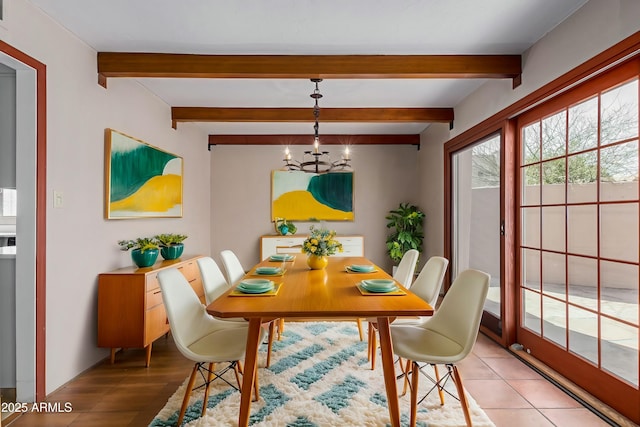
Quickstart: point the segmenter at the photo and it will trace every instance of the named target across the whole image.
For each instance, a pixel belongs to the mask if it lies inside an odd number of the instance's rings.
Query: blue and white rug
[[[383,376],[379,355],[376,370],[372,371],[367,358],[366,341],[360,342],[355,322],[288,322],[282,340],[274,342],[270,369],[265,368],[266,352],[260,351],[258,365],[260,400],[251,405],[250,426],[265,427],[384,426],[390,425]],[[237,426],[240,394],[220,380],[212,383],[205,416],[200,418],[203,388],[192,394],[183,425],[197,427]],[[445,405],[441,407],[438,396],[434,391],[418,407],[418,427],[454,427],[466,425],[460,403],[450,396],[445,396]],[[152,421],[151,427],[175,426],[186,386],[186,380]],[[470,397],[471,411],[474,427],[496,427]],[[409,425],[409,391],[400,401],[403,425]],[[430,381],[422,376],[420,386],[421,393],[431,387]],[[454,385],[450,380],[446,387],[456,396]],[[228,380],[235,384],[235,377],[229,372]],[[403,381],[398,379],[398,391],[402,391]]]

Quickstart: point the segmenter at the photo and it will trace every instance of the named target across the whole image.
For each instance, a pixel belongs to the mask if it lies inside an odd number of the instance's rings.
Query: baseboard
[[[535,370],[548,380],[578,401],[604,421],[613,426],[628,427],[637,427],[637,424],[632,421],[569,380],[523,350],[517,350],[510,347],[508,350],[516,357]]]

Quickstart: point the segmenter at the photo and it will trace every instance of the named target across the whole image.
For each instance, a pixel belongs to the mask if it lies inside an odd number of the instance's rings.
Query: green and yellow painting
[[[107,163],[107,218],[166,217],[182,217],[182,187],[183,165],[182,158],[113,130],[107,130]]]
[[[297,171],[279,171],[272,172],[272,191],[271,195],[272,205],[272,221],[276,218],[283,218],[294,221],[331,220],[338,221],[354,221],[353,202],[353,172],[335,172],[320,174],[316,174]]]

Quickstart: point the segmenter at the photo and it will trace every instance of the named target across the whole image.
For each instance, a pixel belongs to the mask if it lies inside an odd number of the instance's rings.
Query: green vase
[[[178,258],[182,255],[184,248],[184,244],[180,243],[178,244],[174,244],[170,246],[166,247],[161,247],[160,252],[162,256],[165,260],[173,260]]]
[[[131,251],[131,256],[133,261],[139,268],[143,268],[152,266],[156,261],[159,253],[159,249],[148,249],[143,252],[141,252],[139,248]]]

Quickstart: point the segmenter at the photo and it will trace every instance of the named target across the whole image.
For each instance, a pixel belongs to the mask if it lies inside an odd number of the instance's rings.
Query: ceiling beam
[[[178,122],[314,122],[313,108],[230,108],[208,107],[171,107],[172,125],[175,129]],[[387,123],[413,123],[417,122],[438,123],[451,123],[454,118],[454,110],[450,108],[322,108],[320,114],[320,121],[338,123],[350,122]]]
[[[119,52],[98,52],[97,59],[99,83],[106,86],[106,79],[111,77],[156,78],[310,78],[337,79],[436,78],[504,78],[519,79],[522,71],[522,55],[209,55]]]
[[[315,137],[311,134],[296,135],[292,134],[282,134],[280,135],[209,135],[209,150],[212,145],[278,145],[282,146],[293,145],[312,145]],[[420,146],[420,134],[396,134],[354,135],[324,134],[320,136],[320,141],[322,145],[412,145]]]

